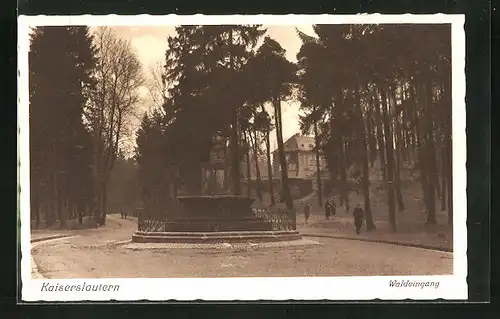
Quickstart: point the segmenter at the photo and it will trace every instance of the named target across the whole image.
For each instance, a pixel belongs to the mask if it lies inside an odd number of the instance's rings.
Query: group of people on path
[[[127,211],[121,210],[121,219],[127,219],[127,216],[130,214],[126,212]]]
[[[325,218],[328,220],[331,216],[335,216],[336,214],[336,204],[334,199],[332,198],[325,200],[325,206],[324,204],[325,210]]]
[[[356,207],[354,208],[353,213],[354,223],[355,229],[357,234],[360,234],[363,226],[365,214],[363,209],[359,203],[358,203]],[[334,199],[330,198],[325,201],[325,219],[329,219],[331,217],[336,215],[336,204]],[[311,208],[310,204],[306,202],[304,206],[305,223],[308,224],[311,212]]]

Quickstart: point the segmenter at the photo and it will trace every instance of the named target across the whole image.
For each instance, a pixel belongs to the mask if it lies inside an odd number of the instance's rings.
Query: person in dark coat
[[[310,204],[308,203],[306,203],[304,207],[305,221],[306,225],[307,224],[310,216]]]
[[[358,203],[357,205],[353,211],[354,221],[354,223],[357,235],[358,234],[360,234],[362,226],[363,226],[364,212],[364,211]]]
[[[328,201],[330,201],[329,205],[330,203],[330,214],[331,216],[335,216],[336,214],[336,204],[334,198],[333,198]]]
[[[336,214],[336,204],[334,199],[332,197],[325,202],[325,211],[326,219],[328,219],[332,216],[335,216]]]
[[[330,199],[327,199],[325,202],[325,219],[327,219],[328,220],[331,214]]]

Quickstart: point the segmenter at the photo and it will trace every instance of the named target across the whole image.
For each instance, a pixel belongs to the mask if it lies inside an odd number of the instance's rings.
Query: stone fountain
[[[139,226],[132,238],[133,242],[176,243],[226,243],[289,241],[303,238],[296,228],[295,218],[289,218],[285,213],[277,214],[269,212],[262,214],[256,214],[252,207],[254,199],[246,196],[225,194],[221,194],[225,160],[223,150],[224,146],[220,140],[216,140],[215,144],[212,150],[209,165],[203,170],[204,190],[205,194],[192,196],[178,196],[177,200],[181,208],[179,213],[170,218],[155,218],[144,216],[139,218]]]

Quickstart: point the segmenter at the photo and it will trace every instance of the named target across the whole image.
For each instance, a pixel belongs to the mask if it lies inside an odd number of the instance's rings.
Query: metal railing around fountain
[[[175,202],[168,203],[164,203],[161,205],[149,205],[143,208],[136,208],[136,215],[138,219],[138,231],[149,232],[167,232],[167,222],[172,220],[176,216],[177,216],[180,210],[179,204]]]
[[[139,231],[150,232],[165,232],[166,230],[166,225],[167,219],[168,218],[164,217],[163,218],[150,216],[144,217],[146,216],[142,216],[138,218],[138,229]]]
[[[254,218],[271,223],[272,229],[277,231],[290,230],[296,230],[296,216],[295,212],[290,212],[284,209],[268,208],[253,208],[252,210]],[[145,232],[166,232],[168,217],[164,214],[152,213],[145,210],[141,210],[137,212],[138,222],[138,230]]]
[[[271,223],[273,230],[296,230],[296,216],[295,212],[290,212],[286,210],[282,209],[277,210],[272,208],[252,208],[254,217]]]
[[[151,232],[165,232],[166,230],[167,217],[165,214],[161,214],[155,211],[153,214],[151,210],[139,209],[141,210],[137,210],[138,226],[138,231]]]

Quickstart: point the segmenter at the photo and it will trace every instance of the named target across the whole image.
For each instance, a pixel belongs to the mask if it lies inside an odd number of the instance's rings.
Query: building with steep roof
[[[288,176],[291,179],[312,179],[316,174],[316,165],[315,142],[313,137],[307,136],[303,136],[299,134],[295,134],[287,140],[284,144],[285,155],[287,164]],[[281,177],[281,168],[278,156],[278,150],[276,149],[273,153],[273,171],[274,177],[280,179]],[[320,155],[320,169],[322,177],[328,171],[324,157]]]

